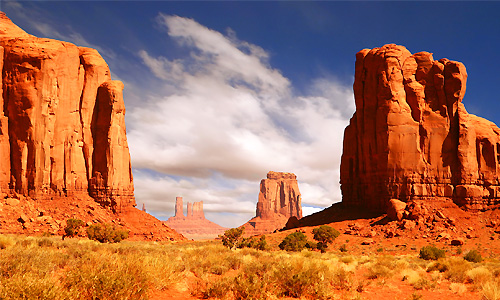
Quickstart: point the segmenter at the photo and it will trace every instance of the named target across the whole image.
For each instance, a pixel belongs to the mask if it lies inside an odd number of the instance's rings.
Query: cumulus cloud
[[[270,170],[292,172],[297,175],[302,195],[305,216],[340,200],[339,171],[343,132],[354,110],[353,94],[350,87],[345,87],[328,77],[313,79],[307,91],[297,95],[290,80],[270,65],[270,55],[260,47],[238,39],[234,31],[228,30],[226,35],[208,28],[191,19],[160,14],[156,20],[188,55],[182,57],[154,56],[145,49],[136,54],[151,73],[168,88],[159,88],[156,96],[150,98],[141,106],[128,111],[128,135],[138,202],[145,202],[157,216],[166,217],[173,215],[175,196],[183,196],[186,201],[203,201],[207,216],[215,217],[220,224],[232,227],[240,225],[254,215],[259,182]]]

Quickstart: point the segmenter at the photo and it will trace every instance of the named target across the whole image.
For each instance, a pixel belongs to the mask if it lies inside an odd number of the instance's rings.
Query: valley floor
[[[463,255],[476,245],[457,247],[444,247],[447,256],[437,261],[430,261],[419,258],[419,246],[413,247],[411,241],[404,247],[394,243],[365,245],[361,246],[358,242],[365,238],[341,234],[324,254],[317,251],[287,252],[278,250],[277,245],[288,232],[281,232],[266,236],[271,250],[262,251],[248,248],[229,250],[218,241],[192,242],[136,242],[126,241],[116,244],[102,244],[85,239],[67,239],[63,241],[58,237],[35,237],[0,235],[0,299],[344,299],[500,299],[500,262],[495,255],[486,256],[482,262],[475,263],[464,260]],[[305,228],[306,234],[310,234],[310,228]],[[338,250],[344,243],[343,252]]]

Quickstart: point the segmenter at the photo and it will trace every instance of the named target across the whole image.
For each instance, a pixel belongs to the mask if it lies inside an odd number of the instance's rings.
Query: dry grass
[[[415,290],[413,297],[418,299],[420,290],[432,290],[443,280],[450,280],[450,292],[460,295],[468,291],[479,291],[485,299],[500,299],[500,263],[491,259],[480,263],[470,263],[459,257],[451,257],[430,263],[419,258],[415,255],[397,256],[378,254],[367,256],[346,255],[342,253],[329,252],[322,254],[316,251],[289,252],[281,251],[262,251],[248,248],[231,251],[218,242],[167,243],[143,242],[124,242],[117,244],[103,244],[89,240],[67,239],[63,241],[56,237],[24,237],[0,235],[0,299],[147,299],[151,291],[167,290],[177,283],[187,286],[191,294],[199,298],[234,299],[277,299],[285,297],[307,299],[340,299],[361,299],[368,285],[383,285],[391,281],[403,282]],[[438,263],[447,268],[426,272]]]

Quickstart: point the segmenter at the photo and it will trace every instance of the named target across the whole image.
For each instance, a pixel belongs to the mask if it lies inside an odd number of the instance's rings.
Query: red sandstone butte
[[[302,218],[301,197],[297,182],[296,175],[292,173],[276,172],[270,171],[267,175],[267,179],[263,179],[260,184],[260,189],[256,212],[256,216],[243,225],[245,228],[245,235],[257,235],[271,233],[278,229],[284,228],[288,220],[293,217],[298,219]]]
[[[203,205],[203,201],[191,203],[187,202],[187,216],[184,216],[183,209],[183,197],[176,197],[175,214],[176,215],[163,222],[188,238],[195,239],[211,239],[223,234],[228,229],[206,219],[204,214]]]
[[[410,53],[405,47],[392,44],[378,48],[361,50],[356,56],[354,89],[356,110],[344,134],[343,152],[341,162],[341,186],[344,204],[381,211],[385,211],[391,198],[406,202],[417,200],[451,199],[460,206],[468,208],[485,208],[500,202],[499,172],[500,142],[500,129],[492,122],[468,113],[462,102],[465,94],[467,75],[466,68],[462,63],[445,59],[436,61],[430,52]]]
[[[122,91],[124,87],[120,81],[112,80],[108,66],[96,50],[77,46],[68,42],[36,37],[28,34],[14,24],[4,13],[0,12],[0,88],[0,199],[13,199],[22,200],[18,210],[26,209],[28,214],[36,214],[28,205],[30,200],[36,200],[38,205],[47,201],[60,202],[59,208],[66,207],[61,202],[86,203],[90,200],[101,204],[101,208],[111,211],[101,217],[102,221],[110,221],[121,213],[123,218],[149,219],[135,209],[135,202],[129,150],[127,142],[124,116],[125,110]],[[0,226],[0,232],[15,230]],[[141,229],[151,233],[147,226]],[[62,214],[61,218],[72,217]],[[163,225],[155,219],[156,225]],[[53,202],[46,207],[54,207]]]

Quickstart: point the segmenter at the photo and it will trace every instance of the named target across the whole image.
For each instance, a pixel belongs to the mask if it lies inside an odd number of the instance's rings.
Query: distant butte
[[[79,218],[88,223],[114,223],[128,228],[135,239],[163,240],[184,238],[150,215],[135,208],[134,188],[125,125],[125,109],[122,92],[124,86],[122,82],[111,79],[109,67],[96,50],[77,46],[67,42],[37,37],[30,35],[14,24],[4,13],[0,12],[0,123],[0,225],[0,232],[33,234],[39,232],[62,234],[67,218]]]
[[[343,152],[341,163],[341,186],[344,205],[383,211],[387,209],[390,199],[398,199],[404,202],[439,199],[452,199],[458,206],[477,210],[486,209],[500,204],[500,129],[492,122],[468,113],[462,102],[466,91],[467,71],[462,63],[446,59],[434,60],[430,52],[410,53],[405,47],[392,44],[379,48],[365,49],[357,53],[356,60],[354,88],[356,111],[345,130]]]
[[[203,205],[203,201],[193,203],[189,202],[187,204],[187,216],[184,215],[183,208],[183,197],[176,197],[175,215],[164,222],[167,225],[188,238],[197,239],[207,239],[216,238],[217,236],[222,234],[228,229],[206,219],[204,214]]]
[[[245,227],[245,235],[255,235],[271,233],[284,227],[288,221],[294,222],[302,218],[301,197],[296,177],[294,173],[276,172],[270,171],[267,175],[267,179],[263,179],[260,184],[260,188],[259,197],[256,210],[256,216],[242,226]]]

